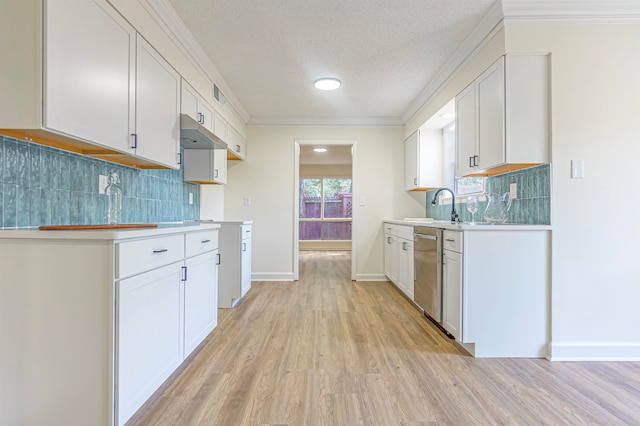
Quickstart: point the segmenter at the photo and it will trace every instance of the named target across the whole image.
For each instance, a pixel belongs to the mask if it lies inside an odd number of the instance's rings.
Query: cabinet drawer
[[[450,250],[461,253],[463,252],[462,247],[463,249],[463,232],[449,231],[445,230],[443,233],[443,249]]]
[[[241,239],[246,239],[251,237],[252,226],[250,225],[242,225],[241,228]]]
[[[413,240],[413,236],[414,230],[413,226],[406,226],[399,225],[396,229],[396,235],[400,238],[406,239],[409,240]]]
[[[397,235],[397,231],[398,225],[386,223],[384,223],[384,232],[385,234],[394,235],[394,236]]]
[[[116,274],[117,278],[122,278],[153,269],[179,261],[183,260],[185,251],[184,234],[175,235],[127,242],[117,244],[117,263]]]
[[[191,257],[203,253],[214,250],[218,248],[218,230],[206,230],[208,231],[203,231],[188,233],[186,235],[186,250],[185,248],[186,257]]]

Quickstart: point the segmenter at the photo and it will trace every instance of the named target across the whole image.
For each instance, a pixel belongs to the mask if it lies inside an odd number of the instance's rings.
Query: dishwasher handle
[[[433,235],[415,234],[414,233],[415,240],[419,239],[436,240],[437,240],[437,236]]]

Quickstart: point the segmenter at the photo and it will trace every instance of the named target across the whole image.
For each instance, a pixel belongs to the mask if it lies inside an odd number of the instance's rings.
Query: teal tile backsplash
[[[511,183],[517,183],[517,198],[513,200],[509,213],[508,223],[521,224],[550,224],[550,212],[551,180],[550,175],[551,169],[549,163],[534,167],[487,178],[486,191],[501,194],[509,192]],[[427,191],[426,196],[426,217],[432,217],[439,220],[448,220],[450,216],[451,204],[431,206],[431,200],[435,191]],[[455,206],[459,215],[464,222],[471,222],[471,215],[466,209],[465,198],[461,195],[460,203]],[[476,222],[484,222],[484,210],[486,206],[486,201],[480,201],[479,211],[475,215]]]
[[[123,223],[150,223],[199,219],[200,195],[199,185],[183,182],[183,170],[142,170],[119,165],[69,152],[7,137],[0,136],[0,228],[9,229],[13,228],[46,225],[74,225],[106,223],[106,196],[98,193],[98,176],[114,172],[119,175],[123,194]],[[189,192],[194,194],[194,203],[190,205],[188,201]]]

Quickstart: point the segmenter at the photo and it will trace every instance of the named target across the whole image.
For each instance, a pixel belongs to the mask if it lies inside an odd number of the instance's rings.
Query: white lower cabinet
[[[218,230],[208,230],[199,232],[124,242],[117,245],[117,270],[121,279],[117,281],[116,324],[117,349],[116,353],[117,425],[123,425],[192,352],[217,325],[218,269]],[[153,267],[157,268],[131,277],[123,277],[127,273],[136,273]],[[137,270],[132,265],[131,259],[139,259]],[[164,258],[165,263],[174,262],[167,265],[161,265]],[[175,262],[177,256],[180,260]]]
[[[461,247],[461,243],[456,244],[462,237],[462,233],[458,232],[444,231],[443,238],[445,242],[443,252],[442,272],[443,290],[443,326],[448,331],[459,341],[462,339],[462,307],[463,263],[463,256],[460,250],[447,249],[450,247]]]
[[[219,293],[218,306],[221,308],[230,308],[234,306],[237,301],[243,297],[251,287],[251,258],[252,236],[251,238],[252,227],[251,222],[220,222],[221,226],[220,233],[220,254]]]
[[[187,278],[184,284],[184,358],[188,357],[191,353],[217,325],[218,291],[218,250],[201,255],[186,260],[185,265],[187,269]],[[213,276],[214,282],[210,281]]]
[[[117,285],[117,414],[118,424],[124,424],[183,361],[182,326],[183,318],[181,270],[182,263],[176,263],[120,281]]]
[[[414,299],[414,281],[415,277],[414,258],[413,227],[409,226],[397,225],[384,223],[385,234],[384,265],[385,274],[406,296],[412,300]]]

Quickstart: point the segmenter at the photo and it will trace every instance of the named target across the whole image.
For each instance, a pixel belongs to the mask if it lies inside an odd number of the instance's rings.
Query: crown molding
[[[173,8],[167,0],[138,0],[142,7],[148,12],[150,16],[170,38],[182,51],[190,62],[212,81],[212,87],[214,83],[223,91],[228,105],[243,119],[245,123],[249,120],[249,115],[226,82],[217,68],[212,62],[205,52]]]
[[[406,110],[402,116],[403,123],[408,123],[440,90],[459,69],[464,65],[481,49],[486,45],[497,32],[503,28],[503,15],[501,1],[497,0],[480,22],[460,46],[456,50],[452,56],[445,64],[438,73],[427,85]]]
[[[251,117],[247,123],[247,127],[265,127],[274,126],[278,127],[282,126],[301,127],[401,127],[405,125],[400,117],[359,117],[355,118],[341,117]]]
[[[502,0],[502,6],[505,19],[508,23],[514,22],[519,23],[553,24],[564,23],[604,23],[637,22],[640,18],[640,0],[595,0],[587,1],[565,0]]]

